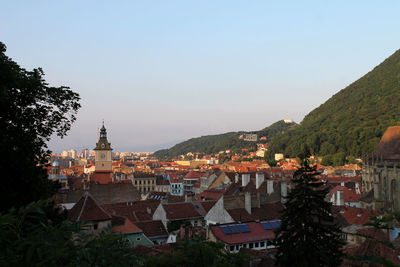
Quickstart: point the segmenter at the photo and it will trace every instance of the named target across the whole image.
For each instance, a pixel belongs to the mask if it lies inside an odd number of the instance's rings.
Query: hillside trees
[[[368,73],[333,96],[306,116],[298,127],[288,131],[284,134],[275,136],[271,141],[270,148],[274,153],[283,153],[287,156],[293,157],[297,155],[301,149],[300,142],[311,148],[311,153],[320,156],[333,155],[342,151],[346,156],[360,157],[374,150],[385,130],[390,126],[399,125],[400,121],[400,82],[399,78],[400,72],[400,49],[392,55]]]
[[[275,242],[277,249],[277,264],[280,266],[293,266],[294,262],[297,266],[336,266],[340,265],[342,254],[340,249],[344,243],[340,238],[340,230],[334,223],[331,211],[331,203],[325,201],[324,199],[328,191],[321,188],[323,184],[314,177],[318,174],[316,166],[310,166],[308,161],[305,156],[302,160],[302,165],[294,174],[292,182],[294,186],[288,195],[286,201],[281,219],[281,227],[277,229]]]
[[[2,175],[2,185],[0,189],[0,212],[7,210],[12,206],[19,207],[39,199],[50,197],[55,191],[56,185],[47,179],[47,175],[43,167],[48,161],[49,151],[46,144],[52,135],[56,134],[61,137],[65,136],[71,125],[76,119],[75,115],[80,107],[78,94],[66,87],[51,87],[45,82],[43,70],[39,68],[29,71],[22,68],[10,58],[5,55],[6,46],[0,42],[0,134],[1,138],[0,143],[0,171]]]

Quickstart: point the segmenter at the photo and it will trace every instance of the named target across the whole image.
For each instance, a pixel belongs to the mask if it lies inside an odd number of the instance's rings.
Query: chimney
[[[147,207],[147,213],[150,214],[151,214],[151,208]]]
[[[251,193],[249,192],[245,192],[245,209],[250,215],[251,213]]]
[[[273,180],[267,180],[267,194],[270,194],[274,192],[273,185]]]
[[[374,182],[374,199],[376,200],[380,200],[380,197],[379,186],[378,182]]]
[[[239,174],[237,173],[235,173],[235,183],[239,183]]]
[[[357,183],[356,182],[355,187],[356,194],[361,194],[359,183]]]
[[[244,187],[249,183],[250,179],[250,174],[246,173],[248,174],[242,174],[242,187]]]
[[[192,202],[192,193],[191,192],[187,192],[185,195],[185,202]]]
[[[287,191],[287,182],[282,180],[281,183],[281,203],[286,203]]]
[[[256,173],[256,189],[260,189],[259,188],[264,181],[264,173]]]
[[[344,204],[344,191],[342,190],[338,190],[337,193],[337,199],[336,204],[339,206],[343,206]]]

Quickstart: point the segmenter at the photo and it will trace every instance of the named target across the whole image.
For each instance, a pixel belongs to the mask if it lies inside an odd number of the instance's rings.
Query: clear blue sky
[[[82,108],[78,115],[78,119],[67,137],[61,140],[56,138],[50,142],[50,148],[56,151],[72,148],[95,147],[97,129],[104,118],[112,145],[116,151],[153,150],[175,142],[198,136],[240,130],[257,130],[283,118],[290,118],[298,122],[308,113],[341,89],[359,78],[400,48],[400,1],[189,1],[1,1],[0,40],[8,46],[7,54],[25,68],[43,67],[49,84],[56,86],[67,85],[81,95]]]

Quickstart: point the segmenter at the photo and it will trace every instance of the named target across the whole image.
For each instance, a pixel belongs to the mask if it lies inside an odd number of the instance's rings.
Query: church
[[[360,207],[375,210],[389,210],[400,211],[400,130],[400,126],[394,126],[387,129],[376,149],[371,156],[364,160],[362,172],[362,176],[363,196],[360,201]]]

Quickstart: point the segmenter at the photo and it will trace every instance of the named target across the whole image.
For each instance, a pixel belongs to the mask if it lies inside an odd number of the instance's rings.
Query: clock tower
[[[98,172],[112,172],[112,152],[111,143],[108,142],[106,129],[104,126],[104,121],[101,129],[100,132],[100,137],[94,149],[95,151],[95,171]]]

